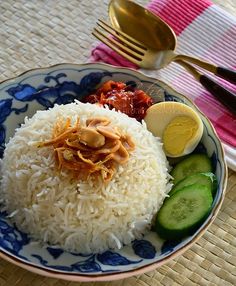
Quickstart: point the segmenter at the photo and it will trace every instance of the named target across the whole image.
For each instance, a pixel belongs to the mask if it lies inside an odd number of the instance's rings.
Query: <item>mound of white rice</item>
[[[102,251],[109,248],[117,249],[122,247],[123,243],[128,244],[135,238],[139,238],[149,229],[153,219],[170,189],[168,181],[169,177],[167,167],[167,161],[162,149],[161,143],[147,130],[145,126],[123,114],[93,105],[77,102],[66,105],[57,106],[47,111],[39,111],[30,119],[26,118],[24,123],[17,131],[6,147],[2,164],[1,195],[6,210],[19,229],[30,234],[34,239],[43,241],[54,245],[58,245],[66,250],[85,253]],[[55,166],[54,155],[52,147],[37,148],[34,143],[51,139],[53,127],[58,117],[66,118],[71,117],[72,123],[76,121],[78,115],[84,125],[87,118],[102,116],[108,117],[114,125],[118,127],[124,134],[129,134],[135,143],[135,149],[130,155],[129,161],[124,165],[118,167],[115,175],[107,186],[100,179],[94,183],[93,179],[83,182],[75,179],[69,171],[58,172]]]

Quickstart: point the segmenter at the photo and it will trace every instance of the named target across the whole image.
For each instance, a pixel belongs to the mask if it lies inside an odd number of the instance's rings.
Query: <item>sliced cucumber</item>
[[[217,181],[216,177],[213,173],[207,172],[209,173],[197,173],[186,177],[177,183],[172,189],[169,194],[171,196],[176,192],[183,188],[184,187],[194,184],[199,184],[207,186],[211,191],[213,197],[214,197],[216,192],[217,186]]]
[[[165,200],[163,205],[157,215],[156,220],[156,231],[162,238],[170,240],[174,240],[179,239],[187,235],[189,235],[199,227],[209,213],[211,209],[211,207],[213,200],[211,192],[209,188],[202,185],[195,184],[193,185],[187,186],[177,192],[170,197]]]
[[[197,173],[213,172],[212,171],[212,165],[210,160],[208,156],[204,154],[192,154],[185,159],[178,163],[171,172],[171,176],[172,175],[174,179],[173,183],[176,184],[187,176]]]

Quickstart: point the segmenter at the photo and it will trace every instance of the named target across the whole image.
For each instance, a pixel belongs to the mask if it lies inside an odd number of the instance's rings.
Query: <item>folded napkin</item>
[[[236,69],[236,19],[231,15],[214,4],[210,1],[206,0],[154,0],[149,3],[147,7],[150,11],[159,16],[171,26],[177,35],[178,41],[176,52],[182,54],[189,54],[209,61],[225,67]],[[166,82],[176,90],[182,93],[194,101],[197,106],[203,111],[213,124],[225,147],[227,162],[229,167],[236,171],[236,116],[232,115],[225,107],[210,94],[188,73],[180,66],[175,63],[172,63],[164,69],[150,72],[146,70],[141,71]],[[129,67],[137,69],[138,67],[122,57],[103,44],[98,44],[92,51],[90,61],[95,62],[105,62],[113,65]],[[236,93],[236,86],[214,76],[214,79],[232,91]],[[204,73],[210,74],[204,71]]]

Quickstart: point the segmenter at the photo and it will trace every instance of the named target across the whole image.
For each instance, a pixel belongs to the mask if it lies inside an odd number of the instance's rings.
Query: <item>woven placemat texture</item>
[[[0,0],[0,81],[16,76],[29,69],[48,66],[54,64],[66,62],[73,63],[80,63],[87,62],[92,46],[96,45],[97,41],[91,36],[91,32],[98,18],[107,18],[107,5],[110,0],[59,0],[20,0],[16,1],[10,0]],[[236,284],[236,173],[229,171],[227,193],[219,215],[206,233],[193,247],[177,258],[157,270],[141,275],[122,280],[111,282],[89,283],[86,285],[103,286],[128,286],[184,285],[188,286],[195,285],[217,285],[224,286]],[[0,286],[78,286],[83,284],[44,277],[31,273],[0,259]],[[215,0],[215,2],[233,14],[236,15],[236,0]],[[139,3],[145,5],[149,1],[139,0]]]

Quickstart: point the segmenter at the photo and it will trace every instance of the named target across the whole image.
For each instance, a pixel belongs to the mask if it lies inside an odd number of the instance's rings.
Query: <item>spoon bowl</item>
[[[175,50],[177,41],[176,35],[170,26],[165,23],[162,19],[158,17],[148,10],[139,5],[132,1],[126,0],[111,0],[108,8],[110,21],[113,26],[121,30],[125,33],[129,35],[145,45],[147,47],[156,51],[167,50]]]

